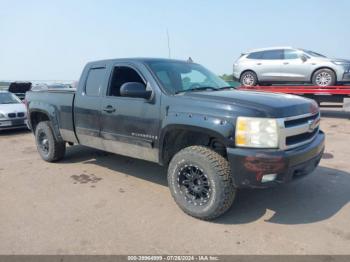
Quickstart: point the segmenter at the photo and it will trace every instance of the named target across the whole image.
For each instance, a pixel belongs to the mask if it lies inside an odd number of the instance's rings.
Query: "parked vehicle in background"
[[[8,90],[10,92],[14,94],[19,98],[22,100],[23,100],[27,91],[31,90],[32,84],[31,82],[12,82],[9,87]]]
[[[0,81],[0,91],[8,91],[8,88],[11,82],[5,81]]]
[[[74,88],[73,86],[73,82],[72,84],[60,83],[52,83],[54,84],[46,83],[34,83],[36,84],[32,85],[32,89],[30,90],[37,91],[51,89],[59,89]]]
[[[0,130],[9,129],[23,128],[27,127],[27,118],[26,107],[18,97],[11,93],[7,91],[0,91]]]
[[[338,59],[333,59],[312,51],[308,50],[289,47],[281,47],[277,48],[272,48],[256,49],[241,55],[233,65],[233,74],[236,79],[240,81],[243,86],[254,86],[259,84],[290,83],[298,83],[307,84],[311,83],[316,86],[331,86],[343,83],[350,82],[350,60]]]
[[[61,89],[68,88],[72,88],[72,85],[68,84],[56,83],[52,84],[48,84],[48,88],[50,89],[51,88]]]
[[[58,161],[64,157],[66,144],[79,144],[168,166],[168,185],[175,201],[183,211],[195,217],[208,220],[219,216],[229,209],[234,200],[238,188],[258,188],[281,184],[304,176],[310,173],[317,167],[324,150],[324,134],[319,128],[320,116],[318,106],[314,101],[297,96],[243,91],[237,91],[217,76],[197,63],[165,59],[139,59],[126,59],[106,60],[89,63],[83,71],[77,89],[51,89],[44,91],[31,91],[26,94],[30,127],[35,135],[38,152],[45,161]]]
[[[44,90],[48,89],[48,85],[45,83],[36,83],[32,85],[31,91],[35,91]]]

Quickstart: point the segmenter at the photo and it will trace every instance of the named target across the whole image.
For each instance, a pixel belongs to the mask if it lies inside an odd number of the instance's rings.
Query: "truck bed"
[[[63,139],[66,141],[76,142],[76,139],[74,131],[73,116],[73,106],[76,89],[68,88],[66,89],[51,89],[34,91],[30,91],[26,93],[26,103],[35,103],[35,108],[42,108],[46,110],[50,110],[52,112],[52,116],[56,118],[55,121],[51,121],[56,124],[61,134]]]

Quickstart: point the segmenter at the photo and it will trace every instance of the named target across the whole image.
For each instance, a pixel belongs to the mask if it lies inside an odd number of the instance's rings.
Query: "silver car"
[[[25,128],[27,127],[27,115],[25,106],[18,97],[11,93],[7,91],[0,91],[0,130],[8,129]]]
[[[350,82],[350,60],[338,59],[333,59],[312,51],[289,47],[274,48],[256,49],[244,54],[234,63],[233,70],[233,74],[234,78],[240,81],[242,85],[249,86],[253,86],[259,84],[288,83],[311,83],[318,86],[330,86],[347,82]]]

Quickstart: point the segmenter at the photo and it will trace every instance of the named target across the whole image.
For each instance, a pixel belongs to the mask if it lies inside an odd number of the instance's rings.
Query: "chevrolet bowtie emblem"
[[[308,120],[308,132],[311,133],[317,128],[319,123],[319,119],[314,119],[316,120]]]

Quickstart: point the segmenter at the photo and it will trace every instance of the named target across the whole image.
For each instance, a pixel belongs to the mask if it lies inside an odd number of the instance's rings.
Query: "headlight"
[[[278,148],[278,127],[276,119],[268,118],[241,117],[237,117],[236,127],[235,140],[236,146],[241,147],[264,148]]]
[[[5,115],[1,113],[0,114],[0,119],[5,118]]]

